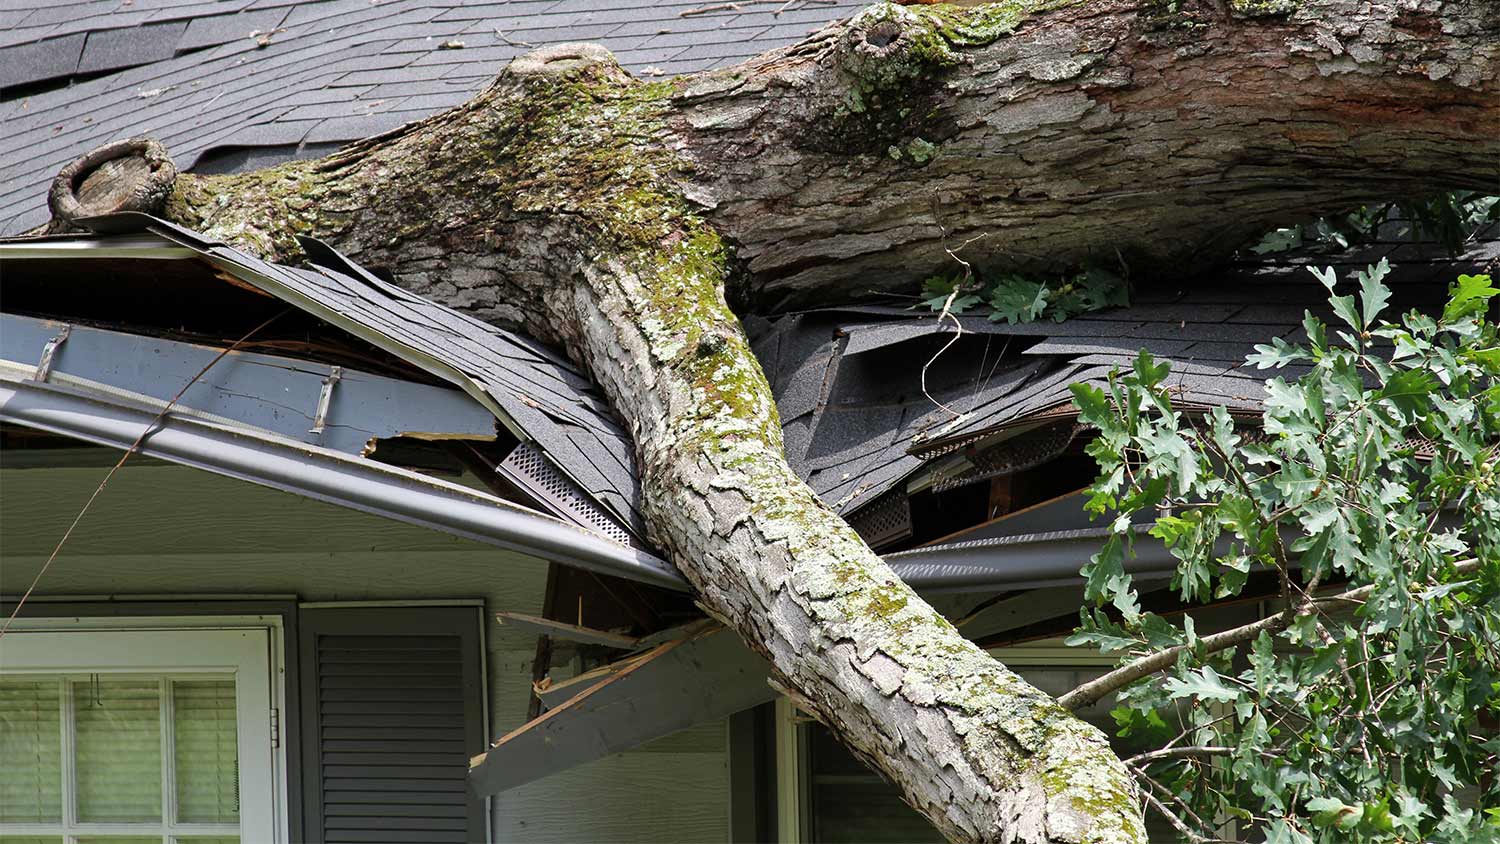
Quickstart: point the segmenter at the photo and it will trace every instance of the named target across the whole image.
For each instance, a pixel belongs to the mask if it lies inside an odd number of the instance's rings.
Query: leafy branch
[[[1139,680],[1172,667],[1181,656],[1190,652],[1199,657],[1216,653],[1254,641],[1262,632],[1276,633],[1284,630],[1300,617],[1363,602],[1373,591],[1374,586],[1365,586],[1322,598],[1308,598],[1287,612],[1278,613],[1238,627],[1201,637],[1193,646],[1181,645],[1159,651],[1131,662],[1076,688],[1059,698],[1059,704],[1071,710],[1082,709]],[[1239,695],[1223,686],[1211,668],[1205,667],[1199,677],[1179,683],[1178,688],[1186,689],[1200,699],[1225,698],[1229,700],[1237,699]],[[1477,558],[1454,563],[1451,574],[1472,574],[1480,568]],[[1442,586],[1434,584],[1440,593],[1444,591]],[[1150,753],[1145,757],[1158,758]]]
[[[1408,221],[1407,226],[1418,234],[1436,240],[1452,254],[1460,252],[1463,242],[1482,226],[1500,220],[1500,196],[1491,196],[1472,191],[1456,191],[1414,200],[1405,200],[1361,207],[1308,222],[1275,229],[1265,234],[1249,251],[1258,255],[1274,254],[1302,247],[1339,251],[1374,239],[1380,227],[1395,217]]]
[[[978,309],[988,309],[988,319],[1012,324],[1029,323],[1046,318],[1059,322],[1082,313],[1128,304],[1128,284],[1124,278],[1106,270],[1096,268],[1052,281],[1039,281],[1015,274],[1003,274],[985,278],[966,265],[963,271],[932,275],[924,281],[920,304],[935,312],[961,314]]]
[[[1074,710],[1114,695],[1121,735],[1157,734],[1173,716],[1183,724],[1177,737],[1131,762],[1160,810],[1193,840],[1210,840],[1225,817],[1256,827],[1251,839],[1287,844],[1342,841],[1500,840],[1500,808],[1477,813],[1465,800],[1500,807],[1500,740],[1492,727],[1500,718],[1500,333],[1490,314],[1499,291],[1487,275],[1460,275],[1439,314],[1408,313],[1391,322],[1384,261],[1344,282],[1329,271],[1313,271],[1328,290],[1331,324],[1308,313],[1300,333],[1259,346],[1248,361],[1263,370],[1296,366],[1306,374],[1268,379],[1256,436],[1222,408],[1191,415],[1173,404],[1167,364],[1141,352],[1129,370],[1113,372],[1105,386],[1074,385],[1079,418],[1099,432],[1088,448],[1101,472],[1089,491],[1089,509],[1109,518],[1109,538],[1083,569],[1087,606],[1069,645],[1092,645],[1119,658],[1118,668],[1060,698]],[[1188,612],[1175,622],[1144,610],[1126,565],[1139,538],[1135,514],[1153,514],[1150,537],[1165,544],[1177,562],[1171,586],[1188,605],[1238,599],[1256,571],[1271,573],[1279,580],[1283,610],[1248,624],[1200,633],[1197,624],[1213,616]],[[1324,583],[1341,583],[1339,594],[1322,595]]]

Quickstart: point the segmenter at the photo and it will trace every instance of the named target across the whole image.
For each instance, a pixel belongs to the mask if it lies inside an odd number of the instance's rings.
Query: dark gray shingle
[[[1280,335],[1296,342],[1305,309],[1326,314],[1326,291],[1306,270],[1307,258],[1294,255],[1243,264],[1215,274],[1212,283],[1155,286],[1137,292],[1133,306],[1056,321],[1012,326],[975,316],[960,316],[966,333],[943,356],[933,357],[954,332],[930,313],[885,306],[829,309],[747,322],[755,348],[770,376],[783,416],[789,459],[828,503],[847,516],[913,474],[929,460],[1036,419],[1039,414],[1069,413],[1072,382],[1104,383],[1112,369],[1128,368],[1141,347],[1173,363],[1167,382],[1177,402],[1187,406],[1220,405],[1253,412],[1264,397],[1264,380],[1273,375],[1296,378],[1300,370],[1260,371],[1242,364],[1255,345]],[[1393,291],[1390,315],[1415,307],[1437,308],[1451,279],[1500,255],[1500,239],[1478,240],[1463,257],[1436,259],[1423,250],[1407,250],[1422,257],[1396,267],[1385,281]],[[1378,242],[1351,255],[1318,262],[1334,264],[1341,278],[1394,249]],[[928,393],[919,388],[923,364],[928,364]]]
[[[92,73],[147,64],[170,58],[175,54],[178,42],[186,29],[186,22],[151,24],[127,28],[89,31],[77,69],[78,73]]]
[[[60,77],[67,77],[77,72],[79,60],[87,37],[83,32],[9,47],[0,48],[0,89],[7,87]]]
[[[252,33],[272,33],[286,17],[288,10],[283,8],[231,14],[225,14],[197,17],[191,20],[177,46],[177,51],[189,51],[231,42],[240,39],[253,39]]]

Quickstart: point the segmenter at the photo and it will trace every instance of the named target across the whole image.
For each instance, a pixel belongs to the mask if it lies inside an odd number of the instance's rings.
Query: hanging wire
[[[202,378],[213,366],[256,334],[290,311],[290,307],[279,312],[255,327],[224,349],[187,382],[159,412],[107,473],[79,511],[0,629],[0,638],[7,634],[14,621],[42,578],[46,573],[79,523],[112,478],[130,456],[136,452],[147,437],[155,431],[168,412],[174,407],[190,387]]]

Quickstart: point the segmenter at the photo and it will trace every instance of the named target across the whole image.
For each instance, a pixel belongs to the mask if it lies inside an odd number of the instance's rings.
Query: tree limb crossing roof
[[[587,41],[603,44],[632,72],[647,77],[691,72],[730,64],[786,44],[866,4],[863,0],[745,0],[730,4],[699,0],[518,0],[478,3],[453,0],[128,0],[15,0],[0,5],[0,235],[17,234],[46,222],[45,191],[53,175],[66,163],[102,143],[148,134],[168,147],[180,169],[213,172],[251,168],[290,158],[321,154],[341,144],[386,131],[466,101],[517,55],[548,44]]]

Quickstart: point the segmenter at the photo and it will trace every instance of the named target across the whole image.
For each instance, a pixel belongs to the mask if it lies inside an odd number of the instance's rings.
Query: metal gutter
[[[670,564],[642,551],[612,542],[598,535],[475,490],[406,470],[273,435],[168,413],[138,449],[141,454],[455,535],[563,564],[580,567],[677,590],[687,590],[686,581]],[[159,408],[133,406],[79,393],[66,387],[18,379],[14,374],[0,373],[0,420],[119,449],[127,449],[155,418]]]
[[[158,405],[184,389],[173,411],[236,428],[249,428],[351,454],[360,455],[372,439],[412,435],[458,440],[494,440],[496,423],[491,413],[458,390],[297,359],[232,350],[200,376],[196,375],[220,355],[218,348],[6,313],[0,315],[0,369],[9,370],[13,380],[40,380],[73,387],[86,394],[111,398],[120,404]],[[33,375],[50,344],[57,342],[49,373]]]
[[[0,242],[0,258],[7,259],[61,258],[84,258],[181,259],[194,257],[197,253],[191,249],[151,233],[140,233],[88,238],[75,235],[65,235],[37,238],[21,238]]]
[[[911,587],[928,594],[986,589],[1026,589],[1083,583],[1080,568],[1101,548],[1111,532],[1107,527],[1034,533],[925,547],[886,555],[885,560]],[[1124,571],[1135,576],[1170,578],[1175,572],[1179,561],[1160,540],[1149,535],[1152,522],[1131,525],[1135,535],[1134,556],[1125,560]],[[1440,529],[1463,529],[1463,519],[1457,512],[1448,511],[1440,514],[1435,524]],[[1216,556],[1231,554],[1234,538],[1226,534],[1215,545]],[[1282,539],[1287,545],[1306,535],[1291,525],[1281,528]]]
[[[1080,569],[1103,545],[1110,532],[1106,527],[1034,533],[925,547],[887,555],[884,560],[913,588],[930,593],[1002,588],[1033,588],[1081,583]],[[1161,542],[1147,535],[1150,525],[1135,525],[1135,557],[1124,562],[1128,573],[1171,575],[1178,561]]]

